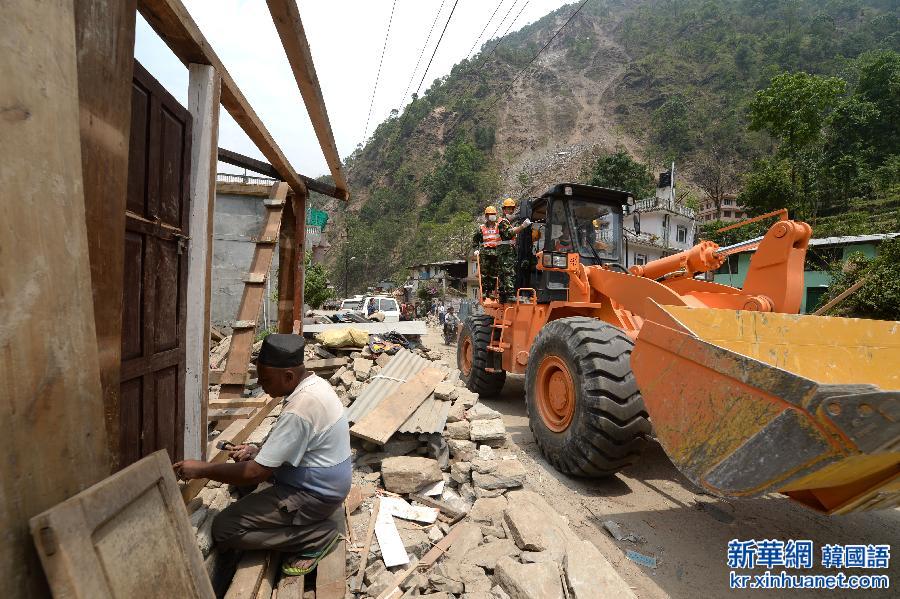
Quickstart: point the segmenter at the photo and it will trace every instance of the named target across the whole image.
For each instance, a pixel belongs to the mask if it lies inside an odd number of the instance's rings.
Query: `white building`
[[[639,213],[640,225],[640,234],[633,233],[635,223],[631,217],[626,217],[626,238],[627,246],[626,267],[637,264],[641,264],[691,248],[694,244],[697,228],[694,211],[676,200],[675,191],[672,179],[673,170],[661,173],[655,195],[635,202],[635,211]]]

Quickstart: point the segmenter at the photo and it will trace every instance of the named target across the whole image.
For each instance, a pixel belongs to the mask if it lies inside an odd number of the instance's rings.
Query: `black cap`
[[[301,335],[287,334],[270,334],[263,341],[257,361],[258,365],[280,368],[292,368],[303,364],[305,341]]]

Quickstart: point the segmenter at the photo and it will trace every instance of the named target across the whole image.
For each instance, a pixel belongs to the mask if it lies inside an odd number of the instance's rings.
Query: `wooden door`
[[[120,417],[120,465],[125,466],[159,449],[167,450],[172,459],[180,459],[183,453],[187,252],[191,126],[191,115],[135,60],[126,216]]]

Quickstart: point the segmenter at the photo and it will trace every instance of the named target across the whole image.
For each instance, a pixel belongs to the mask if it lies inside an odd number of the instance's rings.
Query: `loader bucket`
[[[655,305],[640,330],[630,361],[658,440],[678,469],[696,484],[721,496],[752,496],[777,491],[813,509],[830,514],[889,508],[900,505],[900,322]]]

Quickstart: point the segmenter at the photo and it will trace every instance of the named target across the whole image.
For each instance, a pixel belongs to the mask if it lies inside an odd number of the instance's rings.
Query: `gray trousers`
[[[258,549],[314,555],[324,549],[337,534],[336,523],[328,518],[342,505],[343,501],[327,501],[299,490],[288,490],[274,486],[249,494],[232,504],[215,517],[212,528],[213,538],[221,547],[248,550]]]

